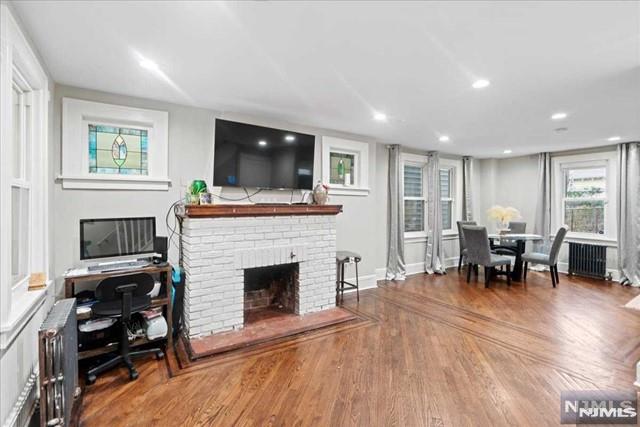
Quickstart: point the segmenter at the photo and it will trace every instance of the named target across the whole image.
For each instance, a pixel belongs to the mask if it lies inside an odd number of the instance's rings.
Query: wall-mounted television
[[[213,186],[254,187],[268,189],[312,189],[313,179],[315,136],[286,130],[270,128],[225,120],[216,119],[215,126],[214,173]]]

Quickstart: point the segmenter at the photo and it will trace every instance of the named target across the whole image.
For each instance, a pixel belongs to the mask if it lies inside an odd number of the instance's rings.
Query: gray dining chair
[[[484,226],[462,226],[467,251],[466,256],[468,266],[467,277],[467,283],[470,282],[472,267],[480,265],[484,266],[485,278],[485,287],[488,287],[491,279],[495,272],[495,267],[506,265],[507,284],[511,286],[511,258],[491,253],[487,230]]]
[[[458,272],[460,272],[463,260],[466,255],[466,247],[462,227],[466,225],[477,225],[476,221],[457,221],[457,225],[459,240],[459,253],[460,253],[459,257]]]
[[[500,245],[502,249],[497,249],[496,253],[503,255],[512,255],[514,251],[516,251],[518,247],[518,243],[514,241],[501,241]],[[505,234],[526,234],[526,228],[527,222],[511,221],[508,223],[508,227],[509,231]]]
[[[550,250],[548,254],[536,252],[527,252],[522,255],[522,259],[524,262],[524,278],[526,281],[528,266],[529,262],[536,264],[540,264],[549,266],[553,287],[555,288],[559,281],[559,276],[557,266],[558,257],[561,246],[568,230],[568,226],[564,225],[557,231]]]

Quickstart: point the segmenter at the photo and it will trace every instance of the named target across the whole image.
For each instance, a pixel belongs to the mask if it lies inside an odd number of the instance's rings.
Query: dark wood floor
[[[516,282],[510,289],[500,280],[488,290],[480,283],[466,284],[464,278],[453,271],[445,276],[415,275],[403,283],[381,282],[379,288],[361,292],[360,304],[350,294],[344,305],[360,315],[362,319],[253,349],[210,358],[190,364],[181,350],[163,360],[138,362],[140,379],[128,383],[125,371],[115,371],[99,378],[96,384],[86,389],[81,418],[82,426],[202,426],[215,425],[402,426],[519,425],[542,426],[559,424],[559,397],[561,390],[604,388],[631,389],[634,378],[634,364],[640,357],[640,312],[621,307],[640,291],[615,284],[561,275],[560,287],[553,289],[548,276],[530,272],[526,287]]]

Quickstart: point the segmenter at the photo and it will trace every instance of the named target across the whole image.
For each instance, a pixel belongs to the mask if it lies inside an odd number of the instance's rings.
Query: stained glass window
[[[110,174],[148,175],[148,130],[89,124],[89,173]]]
[[[352,154],[348,154],[336,152],[330,152],[330,184],[354,185],[355,176],[355,156]]]

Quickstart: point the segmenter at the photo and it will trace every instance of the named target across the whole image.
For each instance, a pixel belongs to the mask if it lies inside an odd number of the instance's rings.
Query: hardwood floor
[[[121,426],[295,425],[306,426],[381,425],[418,426],[503,425],[558,426],[560,390],[604,388],[630,390],[634,381],[635,363],[640,357],[640,312],[621,307],[640,291],[601,281],[561,276],[559,287],[553,290],[548,275],[530,272],[526,286],[515,282],[510,289],[499,278],[488,290],[479,282],[466,283],[464,275],[451,270],[446,276],[415,275],[404,282],[380,282],[378,288],[361,292],[359,305],[353,296],[345,296],[345,305],[361,319],[252,349],[189,362],[181,348],[162,361],[137,361],[140,378],[130,383],[124,370],[112,371],[85,390],[81,426]]]

